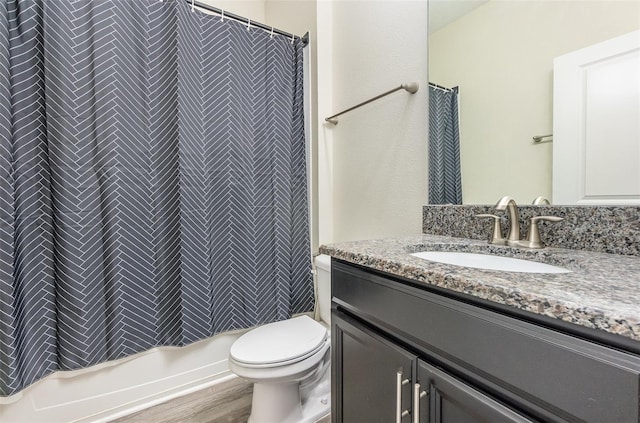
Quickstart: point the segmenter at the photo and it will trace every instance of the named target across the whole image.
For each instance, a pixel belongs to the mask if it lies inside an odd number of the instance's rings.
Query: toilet
[[[330,404],[330,256],[321,255],[316,257],[318,303],[320,322],[304,315],[258,327],[249,331],[236,340],[231,347],[229,357],[230,370],[238,376],[254,383],[251,414],[247,423],[313,423],[330,413]]]

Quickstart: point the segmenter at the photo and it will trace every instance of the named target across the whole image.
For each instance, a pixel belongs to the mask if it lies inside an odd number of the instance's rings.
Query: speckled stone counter
[[[345,261],[483,299],[583,326],[609,332],[640,341],[640,258],[636,256],[622,255],[555,248],[532,250],[490,245],[484,241],[425,234],[402,238],[351,242],[320,246],[320,252]],[[493,254],[537,261],[571,269],[572,273],[554,274],[517,273],[476,269],[432,262],[411,256],[410,252],[429,251],[461,251]]]
[[[534,216],[549,215],[565,218],[561,223],[540,222],[541,239],[548,246],[608,253],[640,256],[640,206],[540,206],[518,205],[521,235],[525,235],[530,218]],[[503,232],[505,236],[509,225],[506,212],[497,212],[494,205],[428,205],[423,207],[423,233],[483,240],[488,240],[493,222],[475,217],[478,214],[495,214],[501,216]]]

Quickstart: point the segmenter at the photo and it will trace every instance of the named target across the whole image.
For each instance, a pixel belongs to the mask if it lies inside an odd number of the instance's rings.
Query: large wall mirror
[[[430,0],[429,81],[445,87],[459,87],[460,150],[463,204],[491,204],[504,195],[511,195],[518,203],[526,204],[541,195],[552,199],[552,142],[534,144],[532,136],[551,134],[553,126],[553,58],[640,29],[640,1],[520,0],[458,1],[454,0]]]

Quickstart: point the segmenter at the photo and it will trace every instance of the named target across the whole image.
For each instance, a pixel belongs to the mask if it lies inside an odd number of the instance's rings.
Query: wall
[[[527,204],[540,194],[551,198],[552,143],[533,145],[531,136],[552,133],[553,58],[558,56],[640,28],[640,1],[499,1],[493,0],[431,35],[429,41],[429,76],[431,81],[441,85],[460,87],[460,124],[463,200],[465,204],[493,204],[503,195],[511,195],[518,202]]]
[[[318,93],[319,123],[331,115],[406,82],[417,81],[421,89],[414,95],[401,91],[340,117],[337,127],[325,122],[319,127],[319,207],[320,243],[415,234],[421,231],[421,207],[426,204],[427,188],[427,44],[427,5],[426,1],[338,1],[318,3]]]
[[[318,88],[317,111],[317,169],[318,239],[320,245],[334,241],[333,233],[334,229],[333,220],[334,211],[333,200],[333,136],[332,128],[324,123],[324,118],[333,112],[332,74],[333,64],[333,2],[320,0],[317,4],[317,53],[318,57],[317,72],[317,84]]]

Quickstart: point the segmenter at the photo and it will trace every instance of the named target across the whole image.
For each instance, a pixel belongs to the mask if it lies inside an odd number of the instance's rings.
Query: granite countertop
[[[587,327],[601,330],[640,341],[640,257],[557,248],[534,250],[490,245],[484,241],[425,234],[408,237],[365,241],[347,242],[321,246],[320,252],[345,261],[450,290]],[[414,252],[429,251],[461,251],[493,254],[537,261],[570,269],[572,273],[552,274],[503,272],[463,267],[428,261],[409,255]]]

